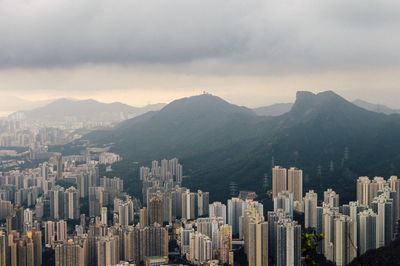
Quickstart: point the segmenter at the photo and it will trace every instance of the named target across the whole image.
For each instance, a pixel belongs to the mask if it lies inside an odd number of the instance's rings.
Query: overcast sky
[[[259,106],[277,102],[293,101],[296,90],[320,91],[331,89],[350,99],[359,98],[395,107],[400,105],[400,1],[330,0],[280,0],[276,1],[262,0],[162,0],[156,1],[124,0],[0,0],[0,96],[19,96],[25,99],[38,100],[60,97],[93,98],[107,102],[121,101],[135,105],[170,101],[175,98],[197,94],[204,90],[225,98],[234,103],[250,106]]]

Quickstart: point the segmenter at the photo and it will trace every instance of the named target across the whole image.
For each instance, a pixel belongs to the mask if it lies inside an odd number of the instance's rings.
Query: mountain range
[[[194,189],[199,188],[210,192],[213,200],[224,200],[230,196],[232,186],[242,190],[255,190],[261,197],[271,186],[271,166],[276,165],[300,167],[304,170],[304,189],[313,189],[320,192],[329,187],[340,193],[342,201],[355,200],[355,179],[361,175],[378,175],[387,176],[398,173],[400,169],[400,143],[398,139],[400,132],[400,115],[395,114],[389,115],[368,111],[348,101],[331,91],[319,93],[298,92],[294,103],[289,112],[276,116],[259,116],[254,110],[231,104],[220,98],[207,94],[176,100],[158,111],[153,111],[123,122],[111,130],[95,131],[85,137],[96,145],[111,145],[112,150],[122,155],[125,159],[120,167],[129,173],[127,178],[138,178],[133,166],[123,165],[135,162],[146,164],[155,159],[179,157],[184,166],[184,185]],[[136,182],[129,181],[129,185],[138,186]]]
[[[290,111],[293,105],[293,103],[278,103],[276,104],[272,104],[272,105],[255,108],[253,109],[256,113],[256,114],[264,116],[277,116],[281,115]],[[355,105],[367,110],[379,113],[388,114],[400,114],[400,109],[394,109],[386,106],[382,104],[374,104],[363,100],[358,99],[351,102]]]
[[[88,121],[111,122],[120,121],[134,117],[150,111],[161,109],[165,104],[158,104],[148,105],[144,107],[135,107],[118,102],[108,103],[103,103],[92,99],[82,100],[76,100],[64,98],[61,98],[31,110],[19,112],[17,113],[22,114],[29,120],[42,121],[61,121],[67,119],[74,121]],[[16,115],[15,113],[10,116]]]
[[[42,106],[51,102],[51,101],[47,100],[39,101],[32,101],[13,96],[2,95],[2,97],[0,97],[0,117],[6,116],[12,113],[16,110],[28,110],[36,108]]]

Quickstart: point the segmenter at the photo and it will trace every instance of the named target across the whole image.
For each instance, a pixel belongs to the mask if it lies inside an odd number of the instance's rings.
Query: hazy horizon
[[[12,96],[3,96],[0,102],[0,117],[4,117],[14,112],[19,111],[26,111],[34,109],[40,107],[44,106],[49,103],[62,99],[67,99],[76,101],[87,100],[95,100],[104,103],[112,103],[117,102],[130,105],[136,107],[145,107],[149,105],[164,104],[168,104],[173,101],[186,97],[189,97],[203,94],[204,92],[211,93],[208,91],[203,91],[192,95],[185,95],[181,97],[175,98],[169,101],[163,102],[148,102],[143,105],[134,105],[127,102],[121,101],[102,101],[101,99],[91,98],[62,97],[58,98],[48,99],[44,99],[37,101],[32,101],[28,99],[22,97]],[[215,96],[220,97],[232,103],[240,106],[244,106],[249,108],[253,108],[264,107],[276,104],[289,103],[294,103],[296,95],[296,93],[294,93],[292,98],[287,101],[267,103],[262,105],[255,106],[251,106],[230,101],[227,99],[218,95],[212,94]],[[366,100],[361,97],[355,98],[353,99],[347,98],[339,93],[338,94],[351,102],[358,100],[364,101],[373,104],[382,104],[392,109],[396,109],[396,107],[377,102],[370,101]],[[20,102],[26,103],[26,107],[21,107]],[[312,91],[310,92],[317,93],[322,91]],[[18,108],[14,108],[11,106],[18,106]],[[5,103],[7,104],[5,107]],[[333,92],[337,93],[336,91]]]

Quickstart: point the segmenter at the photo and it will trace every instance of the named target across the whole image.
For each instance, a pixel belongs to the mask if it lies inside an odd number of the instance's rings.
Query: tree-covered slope
[[[185,185],[194,188],[199,188],[210,191],[214,199],[224,200],[229,194],[230,185],[233,181],[240,190],[251,189],[262,195],[270,186],[270,172],[273,164],[279,164],[286,167],[295,166],[305,169],[305,189],[311,188],[321,191],[329,187],[336,189],[344,200],[355,199],[355,180],[358,175],[382,175],[387,176],[400,170],[400,143],[398,139],[400,132],[400,116],[379,114],[357,107],[331,91],[315,94],[300,91],[290,112],[276,117],[257,116],[252,110],[230,104],[215,96],[203,95],[176,100],[159,111],[146,114],[124,122],[111,131],[90,133],[87,137],[97,143],[114,143],[112,149],[120,154],[127,160],[145,163],[153,159],[161,159],[165,157],[179,157],[184,164],[184,174],[191,177],[185,179]]]

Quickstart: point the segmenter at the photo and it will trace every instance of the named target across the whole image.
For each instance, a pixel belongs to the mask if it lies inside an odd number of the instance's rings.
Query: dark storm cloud
[[[20,67],[25,68],[65,68],[89,64],[114,64],[121,65],[174,67],[190,63],[196,71],[205,72],[220,69],[247,73],[263,71],[285,71],[296,72],[350,68],[393,66],[398,65],[400,58],[400,36],[398,32],[400,25],[400,1],[345,1],[341,0],[327,1],[292,1],[284,0],[276,1],[256,0],[252,1],[204,0],[199,1],[179,0],[140,1],[134,0],[0,0],[0,68]],[[206,67],[212,65],[215,69]]]

